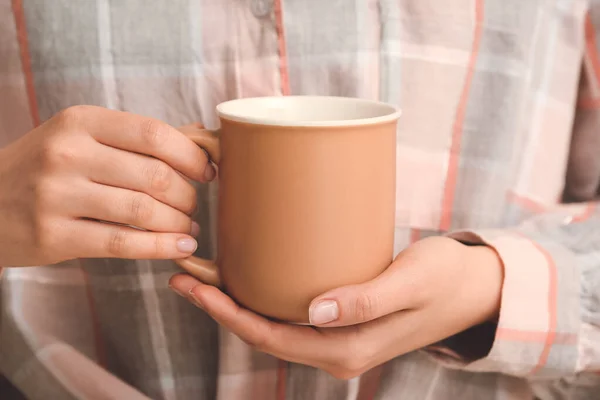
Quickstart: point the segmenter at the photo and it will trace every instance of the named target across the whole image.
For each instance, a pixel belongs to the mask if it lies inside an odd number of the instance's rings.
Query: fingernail
[[[183,238],[178,240],[176,244],[178,251],[182,252],[183,253],[192,253],[196,250],[197,246],[197,244],[196,240],[188,238]]]
[[[187,297],[186,295],[177,289],[170,285],[169,284],[169,289],[170,289],[178,295],[185,298]]]
[[[322,325],[337,320],[339,316],[339,310],[337,302],[333,300],[325,300],[312,305],[309,310],[309,320],[312,325]]]
[[[191,226],[191,230],[190,235],[194,237],[196,237],[198,236],[200,232],[200,228],[199,224],[194,221],[192,221]]]
[[[208,181],[212,181],[215,177],[216,173],[215,169],[211,163],[209,162],[206,167],[205,170],[204,176],[207,182]]]
[[[200,308],[204,310],[204,306],[201,302],[195,295],[193,292],[193,289],[191,289],[188,294],[193,303],[199,308]]]

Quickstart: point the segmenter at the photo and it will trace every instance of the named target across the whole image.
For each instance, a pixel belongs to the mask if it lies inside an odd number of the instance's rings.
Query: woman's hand
[[[173,289],[207,312],[219,323],[229,329],[247,343],[262,351],[283,359],[323,369],[338,378],[351,378],[395,357],[437,342],[481,323],[496,320],[499,310],[503,271],[500,259],[493,249],[483,246],[466,246],[450,238],[433,237],[419,241],[402,252],[385,272],[375,279],[364,284],[339,288],[324,294],[313,301],[310,308],[311,322],[320,328],[305,327],[273,322],[242,308],[216,288],[202,284],[191,276],[180,274],[173,277],[169,283]]]
[[[152,258],[181,258],[189,256],[197,247],[193,237],[200,228],[189,218],[196,206],[195,190],[185,177],[202,182],[211,181],[215,173],[204,152],[181,132],[160,121],[127,113],[89,106],[76,106],[61,112],[11,145],[0,150],[0,266],[21,266],[49,264],[75,258],[109,257],[147,259]]]

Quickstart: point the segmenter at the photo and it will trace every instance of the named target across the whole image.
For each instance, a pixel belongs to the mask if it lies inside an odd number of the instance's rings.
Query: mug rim
[[[322,96],[298,95],[296,96],[273,96],[251,97],[235,99],[219,103],[216,108],[218,116],[226,120],[256,125],[280,126],[285,127],[331,127],[372,125],[391,122],[398,120],[401,114],[401,110],[392,104],[360,98],[337,96]],[[292,102],[294,101],[328,101],[339,104],[346,103],[353,103],[359,106],[374,107],[378,107],[382,110],[380,114],[372,117],[360,118],[315,120],[305,119],[293,120],[270,118],[256,117],[237,112],[231,110],[227,110],[244,103],[258,102],[269,103],[279,103]]]

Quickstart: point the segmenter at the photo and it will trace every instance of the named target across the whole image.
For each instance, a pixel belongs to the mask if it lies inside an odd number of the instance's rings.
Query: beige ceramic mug
[[[308,307],[313,298],[333,288],[367,281],[379,275],[392,262],[395,205],[396,129],[399,111],[391,105],[366,100],[339,97],[288,96],[239,99],[226,102],[217,107],[221,128],[215,132],[205,130],[190,134],[191,138],[208,153],[218,168],[219,182],[217,256],[215,262],[194,257],[176,261],[186,271],[206,283],[221,287],[241,305],[265,316],[294,323],[308,323]]]

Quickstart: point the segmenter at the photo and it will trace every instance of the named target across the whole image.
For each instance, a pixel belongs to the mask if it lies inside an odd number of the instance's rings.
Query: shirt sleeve
[[[440,362],[450,367],[483,372],[497,372],[520,377],[560,378],[590,372],[600,379],[600,205],[598,201],[600,174],[600,8],[600,1],[592,1],[585,22],[585,50],[565,183],[565,198],[571,205],[559,205],[548,211],[533,217],[512,229],[455,232],[448,235],[461,241],[490,246],[497,252],[503,262],[504,274],[500,315],[497,322],[477,326],[424,350]]]
[[[512,230],[485,230],[456,232],[449,236],[465,242],[490,246],[496,250],[502,260],[505,271],[500,314],[495,330],[489,324],[471,329],[425,351],[447,366],[481,372],[496,372],[523,377],[532,376],[548,378],[564,377],[581,372],[600,371],[600,208],[596,202],[535,217]],[[486,340],[492,345],[485,350]]]

